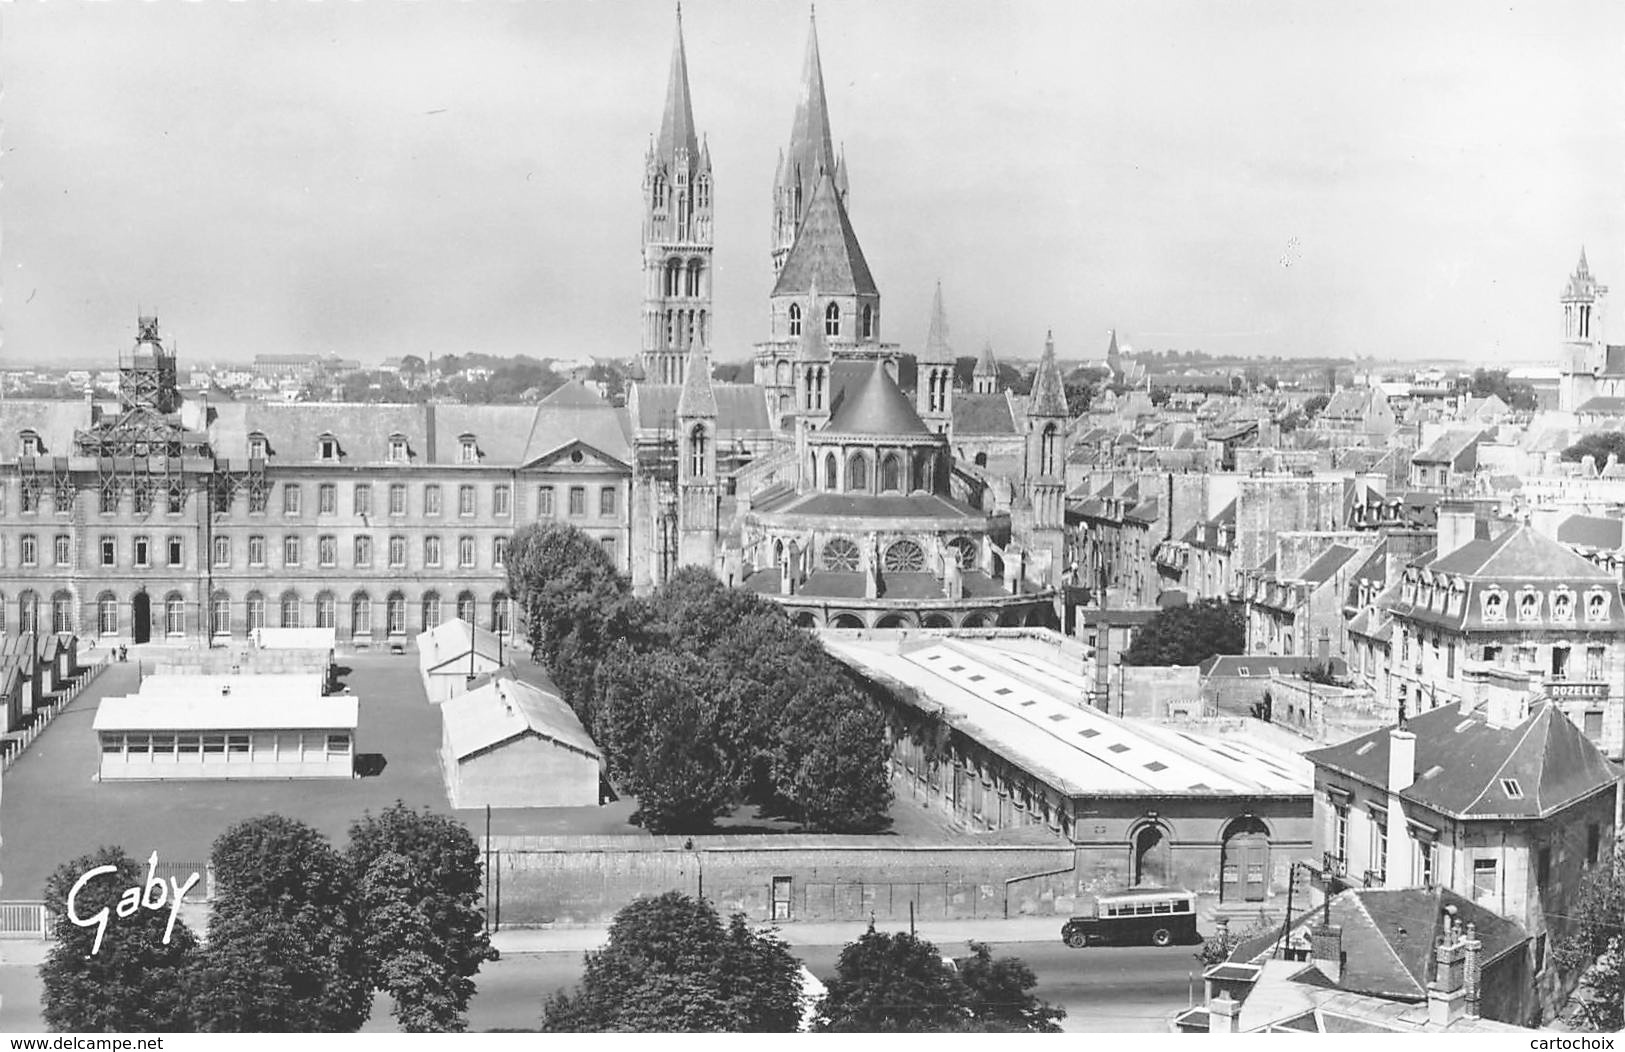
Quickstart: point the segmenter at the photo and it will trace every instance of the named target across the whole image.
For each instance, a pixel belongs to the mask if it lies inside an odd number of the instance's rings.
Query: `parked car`
[[[1062,927],[1062,939],[1069,947],[1080,948],[1090,945],[1142,945],[1167,946],[1177,943],[1193,943],[1201,940],[1196,928],[1195,895],[1187,890],[1143,887],[1104,894],[1097,897],[1093,914],[1072,916]]]

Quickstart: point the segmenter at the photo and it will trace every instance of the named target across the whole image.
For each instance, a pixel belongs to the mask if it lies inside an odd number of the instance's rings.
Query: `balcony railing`
[[[1323,861],[1322,872],[1324,876],[1339,878],[1347,877],[1347,859],[1326,850],[1323,855]]]
[[[1386,875],[1384,870],[1366,870],[1364,874],[1364,886],[1368,888],[1383,886],[1386,880]]]

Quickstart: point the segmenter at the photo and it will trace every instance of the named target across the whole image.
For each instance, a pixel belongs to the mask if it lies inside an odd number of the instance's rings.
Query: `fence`
[[[0,939],[48,939],[54,936],[57,920],[41,901],[10,901],[0,903]]]
[[[52,719],[72,702],[84,688],[90,685],[108,665],[112,655],[107,654],[72,680],[66,691],[59,693],[43,708],[35,710],[34,718],[28,727],[7,740],[7,750],[0,764],[0,772],[9,771],[15,762],[42,732]]]

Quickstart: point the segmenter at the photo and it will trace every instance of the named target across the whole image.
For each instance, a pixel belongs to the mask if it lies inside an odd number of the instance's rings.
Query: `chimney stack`
[[[1480,955],[1482,944],[1476,934],[1476,926],[1469,921],[1463,943],[1463,983],[1465,995],[1465,1014],[1469,1019],[1479,1019],[1480,1003],[1481,960]]]
[[[1343,957],[1341,942],[1341,926],[1323,922],[1310,930],[1311,961],[1325,976],[1335,984],[1340,982]]]
[[[1450,500],[1439,502],[1437,507],[1436,544],[1437,555],[1441,557],[1454,552],[1476,538],[1477,515],[1474,505],[1469,501]]]
[[[1440,1028],[1448,1027],[1463,1016],[1467,1011],[1466,968],[1464,948],[1465,940],[1455,921],[1455,907],[1446,907],[1443,933],[1435,951],[1436,977],[1429,983],[1427,1004],[1429,1023]]]
[[[1416,734],[1397,728],[1390,732],[1390,745],[1387,790],[1396,793],[1407,789],[1414,783],[1416,775]]]
[[[1237,1025],[1241,1003],[1232,998],[1227,991],[1222,991],[1219,995],[1211,1000],[1208,1007],[1209,1017],[1209,1034],[1233,1034],[1237,1032]]]

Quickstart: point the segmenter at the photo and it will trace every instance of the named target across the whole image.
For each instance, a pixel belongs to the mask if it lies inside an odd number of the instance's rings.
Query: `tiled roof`
[[[1446,907],[1454,907],[1456,920],[1460,925],[1473,924],[1481,944],[1480,962],[1486,964],[1529,939],[1519,926],[1443,887],[1398,889],[1348,889],[1335,896],[1330,903],[1331,923],[1341,926],[1345,963],[1336,985],[1342,990],[1399,1000],[1422,1001],[1427,998],[1427,988],[1435,970],[1434,951],[1441,938]]]
[[[989,435],[1013,435],[1017,433],[1008,398],[1003,392],[993,394],[955,393],[952,398],[953,432],[954,436]]]
[[[824,432],[832,434],[849,435],[928,435],[932,434],[888,373],[882,360],[878,359],[864,366],[861,374],[853,376],[850,371],[838,368],[833,373],[831,415]]]
[[[807,294],[814,284],[823,295],[878,295],[878,291],[848,216],[828,173],[819,180],[773,290],[773,296]]]
[[[1415,734],[1416,781],[1397,795],[1435,811],[1458,818],[1546,817],[1614,783],[1614,772],[1593,744],[1551,703],[1538,702],[1529,716],[1514,727],[1493,727],[1481,710],[1464,716],[1459,705],[1445,705],[1409,718],[1406,728]],[[1336,745],[1304,754],[1318,766],[1345,773],[1379,789],[1387,784],[1391,728],[1383,728]],[[1522,794],[1514,799],[1503,790],[1502,779],[1515,779]]]

